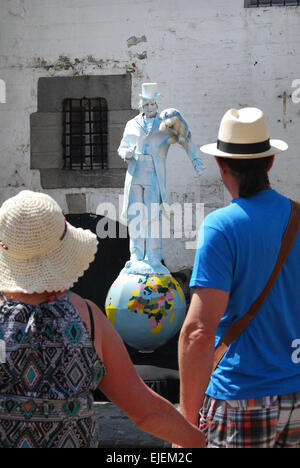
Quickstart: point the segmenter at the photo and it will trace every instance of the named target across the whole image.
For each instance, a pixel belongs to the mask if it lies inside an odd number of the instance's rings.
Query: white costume
[[[150,224],[159,220],[161,214],[154,209],[151,214],[151,208],[166,201],[166,159],[170,145],[169,141],[170,136],[167,130],[161,131],[162,119],[158,113],[156,107],[155,117],[151,119],[148,114],[142,113],[127,123],[124,132],[118,151],[120,157],[129,163],[125,181],[124,194],[124,200],[122,216],[129,224],[131,261],[147,261],[152,265],[160,265],[162,257],[161,248],[161,237],[151,239]],[[148,215],[147,229],[145,238],[136,237],[131,227],[131,222],[135,213],[131,213],[130,207],[135,203],[144,203],[145,211]],[[192,162],[197,173],[201,174],[204,167],[200,159],[195,145],[190,139],[186,139],[182,145]],[[148,100],[157,101],[159,96],[156,92],[156,83],[145,83],[142,87],[142,96],[144,103],[144,110]]]

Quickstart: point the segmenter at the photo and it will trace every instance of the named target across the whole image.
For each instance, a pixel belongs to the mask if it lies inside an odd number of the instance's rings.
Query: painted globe
[[[146,275],[120,274],[111,287],[108,293],[105,305],[106,315],[124,341],[130,346],[141,351],[152,351],[169,341],[180,329],[184,320],[186,312],[186,303],[184,295],[179,284],[172,276],[162,275]]]

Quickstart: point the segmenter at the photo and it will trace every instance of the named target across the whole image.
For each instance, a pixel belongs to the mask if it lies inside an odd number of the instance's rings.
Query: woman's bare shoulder
[[[99,321],[105,320],[105,315],[97,305],[92,301],[88,299],[84,298],[77,294],[72,292],[70,296],[70,300],[85,321],[89,323],[90,319],[89,317],[89,313],[87,305],[87,303],[90,305],[93,313],[94,320],[99,323]]]
[[[85,304],[89,303],[93,310],[98,310],[96,311],[102,312],[100,308],[98,307],[96,303],[95,303],[89,299],[85,298],[83,298],[79,295],[77,293],[71,292],[70,299],[73,304],[78,307],[86,309],[87,307],[87,305]]]
[[[103,356],[103,352],[102,350],[103,344],[103,338],[107,325],[108,320],[106,318],[105,314],[101,310],[94,302],[84,298],[77,294],[72,292],[70,296],[70,300],[79,313],[86,325],[90,334],[92,333],[91,320],[88,309],[87,305],[87,301],[90,304],[93,315],[94,329],[95,336],[94,341],[95,348],[98,355],[102,360]]]
[[[77,307],[83,307],[85,302],[83,298],[79,295],[73,292],[71,292],[70,296],[70,300],[76,308]]]

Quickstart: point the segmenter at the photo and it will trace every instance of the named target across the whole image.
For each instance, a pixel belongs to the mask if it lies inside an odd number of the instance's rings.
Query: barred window
[[[106,99],[102,98],[93,98],[91,99],[83,98],[81,99],[65,99],[63,103],[64,123],[63,141],[64,155],[64,169],[71,169],[90,170],[97,169],[108,169],[108,108]]]
[[[251,7],[260,7],[279,6],[300,6],[300,0],[245,0],[245,6],[250,8]]]

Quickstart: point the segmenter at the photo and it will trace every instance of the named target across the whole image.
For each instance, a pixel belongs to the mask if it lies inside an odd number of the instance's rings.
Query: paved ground
[[[138,429],[135,425],[123,412],[110,402],[95,402],[96,415],[98,416],[102,442],[101,445],[102,448],[139,448],[137,447],[146,448],[167,448],[172,446],[169,443],[155,437]]]

